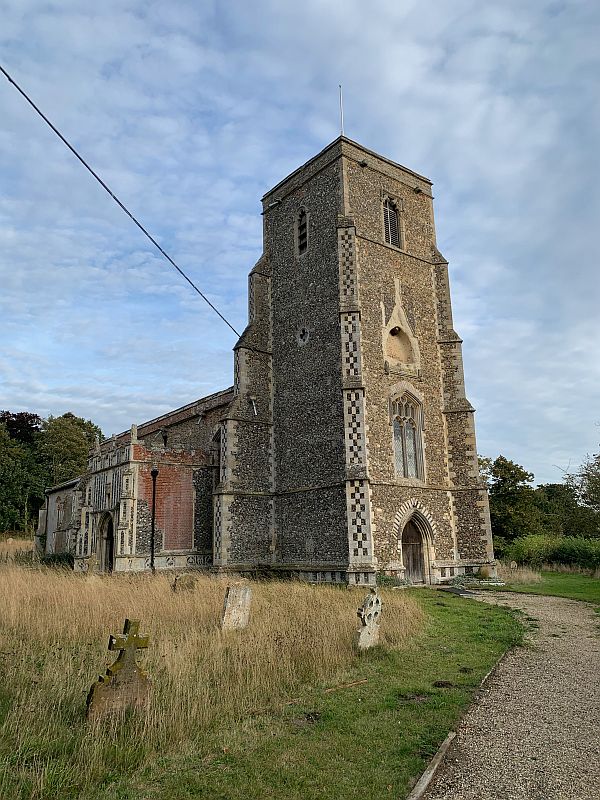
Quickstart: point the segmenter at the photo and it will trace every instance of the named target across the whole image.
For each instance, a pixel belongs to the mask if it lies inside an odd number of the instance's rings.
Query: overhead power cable
[[[115,194],[71,144],[18,84],[0,64],[0,70],[34,110],[46,123],[110,196],[115,202],[128,216],[164,257],[199,295],[231,330],[239,337],[239,333],[225,317],[177,264]]]

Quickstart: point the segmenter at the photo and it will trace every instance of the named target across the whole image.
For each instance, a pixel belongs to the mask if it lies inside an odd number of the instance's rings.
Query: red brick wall
[[[156,529],[162,531],[164,535],[163,550],[187,550],[193,548],[194,502],[194,489],[192,479],[192,467],[184,464],[163,464],[158,464],[159,470],[156,487]],[[151,464],[141,464],[139,471],[139,485],[138,498],[147,502],[150,509],[152,502],[152,491]]]

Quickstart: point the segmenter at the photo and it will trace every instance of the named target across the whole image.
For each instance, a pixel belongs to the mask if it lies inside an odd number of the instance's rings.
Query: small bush
[[[566,565],[571,565],[593,570],[600,567],[600,540],[580,537],[550,537],[542,535],[532,535],[517,539],[509,549],[507,556],[521,564],[527,564],[539,568],[546,563],[556,563]]]
[[[408,582],[404,579],[396,576],[388,575],[381,573],[377,573],[377,585],[383,587],[392,587],[407,586]]]

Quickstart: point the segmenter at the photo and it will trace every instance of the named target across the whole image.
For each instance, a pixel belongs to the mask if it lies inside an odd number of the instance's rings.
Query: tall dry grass
[[[525,584],[540,583],[542,580],[541,572],[519,564],[516,569],[511,569],[510,565],[499,561],[497,564],[497,573],[500,580],[510,584]]]
[[[244,631],[221,633],[219,625],[227,578],[200,576],[193,591],[171,591],[172,577],[166,575],[86,576],[44,567],[28,569],[4,563],[0,569],[0,677],[9,697],[10,712],[0,727],[0,754],[11,767],[0,774],[0,797],[11,796],[17,775],[31,783],[31,797],[44,797],[49,785],[59,794],[76,781],[78,786],[92,785],[109,769],[120,770],[120,762],[137,765],[154,753],[166,753],[194,740],[200,751],[213,749],[222,731],[230,730],[253,714],[276,708],[304,687],[339,681],[357,658],[352,642],[358,625],[356,609],[365,591],[295,583],[253,582],[251,624]],[[154,682],[150,709],[119,723],[108,722],[91,725],[85,722],[85,698],[90,685],[115,657],[107,652],[108,633],[120,633],[125,617],[141,619],[141,632],[150,634],[150,648],[140,659]],[[385,591],[381,630],[383,646],[397,648],[422,627],[424,614],[403,592]]]
[[[545,571],[556,572],[566,574],[575,574],[584,575],[596,579],[600,579],[600,567],[592,568],[587,568],[572,564],[550,563],[544,563],[541,568]]]
[[[30,554],[33,550],[33,540],[30,538],[16,537],[4,537],[0,538],[0,562],[5,562],[14,560],[15,556]]]

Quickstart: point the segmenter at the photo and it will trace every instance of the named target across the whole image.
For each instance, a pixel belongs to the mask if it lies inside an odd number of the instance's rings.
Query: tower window
[[[409,393],[393,403],[393,430],[395,467],[398,477],[423,479],[423,459],[421,429],[421,420],[422,410],[420,405]]]
[[[308,218],[305,210],[301,208],[297,220],[297,234],[298,254],[301,255],[307,251],[308,245]]]
[[[392,245],[400,248],[400,238],[398,212],[395,204],[391,200],[387,199],[383,202],[384,224],[385,242]]]

